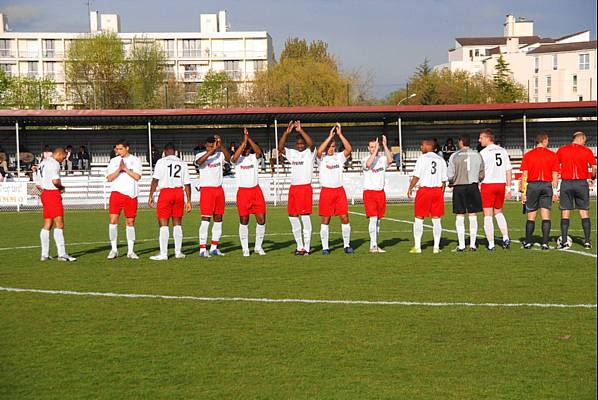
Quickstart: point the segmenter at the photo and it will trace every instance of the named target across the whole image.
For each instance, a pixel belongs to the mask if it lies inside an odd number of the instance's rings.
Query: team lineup
[[[507,151],[495,143],[492,131],[483,128],[477,141],[484,148],[479,152],[471,147],[469,135],[459,137],[458,149],[447,162],[434,151],[434,140],[423,140],[420,144],[421,154],[416,162],[407,193],[408,198],[413,198],[415,188],[413,234],[414,244],[409,253],[420,253],[425,218],[432,218],[433,254],[441,252],[442,217],[445,213],[445,188],[452,187],[452,204],[458,243],[453,252],[464,252],[467,248],[465,233],[466,214],[469,227],[469,251],[477,251],[478,213],[483,213],[483,226],[489,252],[495,250],[494,220],[502,236],[502,247],[507,250],[511,244],[507,223],[502,211],[505,199],[510,200],[513,168]],[[290,121],[278,144],[278,153],[287,159],[290,167],[290,184],[287,208],[292,233],[296,243],[295,256],[312,254],[313,167],[317,164],[321,189],[318,201],[322,255],[329,255],[329,225],[332,217],[340,217],[344,253],[353,254],[347,197],[343,184],[344,163],[351,156],[352,147],[338,123],[333,126],[325,140],[317,147],[299,121]],[[535,148],[525,153],[520,167],[522,174],[519,187],[527,216],[523,249],[531,248],[537,213],[541,216],[542,250],[548,250],[551,229],[550,212],[553,203],[559,202],[561,213],[561,235],[557,241],[557,249],[567,249],[572,246],[568,234],[571,210],[579,210],[584,234],[584,248],[591,248],[591,228],[589,214],[589,186],[596,177],[596,158],[587,146],[584,132],[574,132],[571,143],[554,152],[548,149],[548,134],[537,134]],[[266,202],[258,181],[259,165],[264,153],[245,127],[241,144],[231,155],[218,135],[209,137],[202,152],[196,154],[194,162],[199,172],[200,201],[199,257],[206,258],[224,255],[218,247],[221,238],[225,199],[223,187],[223,165],[228,162],[234,164],[237,187],[236,204],[239,217],[239,237],[243,256],[250,256],[249,235],[249,217],[254,214],[256,222],[254,253],[264,256],[263,242],[266,231]],[[184,258],[182,218],[192,210],[190,177],[186,163],[177,156],[173,144],[167,144],[152,173],[148,205],[155,209],[159,227],[159,254],[149,257],[156,261],[167,260],[171,220],[175,258]],[[132,154],[127,140],[119,140],[115,145],[116,156],[110,160],[104,176],[111,186],[108,233],[111,247],[107,259],[119,257],[117,241],[119,216],[124,213],[128,259],[139,259],[135,251],[135,221],[138,209],[139,181],[142,175],[142,161]],[[64,236],[64,211],[61,194],[65,189],[60,179],[60,166],[66,154],[63,148],[56,148],[51,156],[34,168],[34,182],[41,191],[44,223],[40,232],[41,261],[50,260],[50,233],[52,229],[59,261],[76,261],[66,252]],[[363,175],[363,203],[368,224],[369,253],[385,253],[378,243],[380,224],[386,213],[385,174],[394,158],[383,135],[368,141],[369,155],[361,160]],[[286,146],[293,131],[297,134],[293,148]]]

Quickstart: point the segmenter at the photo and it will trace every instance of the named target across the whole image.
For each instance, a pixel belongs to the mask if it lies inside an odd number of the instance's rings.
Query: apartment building
[[[157,41],[165,52],[167,73],[178,81],[184,82],[188,95],[195,94],[197,85],[202,82],[208,71],[224,71],[234,80],[245,85],[250,84],[257,71],[265,69],[273,60],[273,52],[272,39],[266,31],[235,32],[230,30],[226,11],[220,11],[216,14],[200,14],[200,28],[198,32],[144,32],[130,33],[121,31],[120,17],[116,14],[101,14],[96,11],[90,11],[89,32],[73,33],[38,32],[12,32],[8,25],[8,16],[0,12],[0,69],[10,75],[27,76],[39,78],[46,77],[56,82],[57,95],[56,106],[68,108],[72,105],[65,93],[67,86],[65,80],[65,55],[73,41],[101,32],[115,32],[122,41],[126,55],[137,42]]]
[[[508,14],[503,25],[503,36],[493,37],[460,37],[455,39],[455,47],[448,51],[448,63],[437,66],[436,68],[447,68],[452,71],[464,70],[473,74],[479,73],[491,78],[494,74],[497,62],[501,56],[509,65],[513,79],[528,89],[529,101],[534,102],[596,100],[596,52],[597,42],[590,39],[590,31],[586,30],[557,38],[541,37],[534,34],[534,22]]]

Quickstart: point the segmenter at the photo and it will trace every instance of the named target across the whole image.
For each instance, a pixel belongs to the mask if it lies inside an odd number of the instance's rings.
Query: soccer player
[[[504,249],[508,249],[510,245],[507,223],[503,213],[503,209],[505,197],[511,200],[511,190],[512,166],[507,151],[494,143],[494,133],[489,129],[485,129],[480,132],[479,139],[480,145],[484,147],[480,154],[484,162],[484,167],[485,171],[481,186],[481,194],[484,217],[484,228],[488,243],[487,249],[492,252],[495,248],[493,216],[496,220],[498,226],[502,234],[503,241],[502,245]]]
[[[262,256],[266,254],[262,247],[266,228],[266,205],[263,193],[259,185],[258,178],[260,160],[263,156],[262,150],[250,136],[248,130],[244,127],[244,136],[243,141],[232,156],[231,161],[235,166],[238,187],[237,194],[237,208],[240,220],[239,229],[239,236],[242,248],[243,256],[250,256],[248,237],[249,235],[248,226],[250,215],[254,214],[257,222],[254,252]]]
[[[483,210],[481,196],[478,184],[484,179],[484,163],[479,153],[475,150],[470,148],[470,139],[468,135],[463,135],[459,137],[458,146],[459,150],[450,156],[447,174],[448,180],[453,187],[453,213],[456,214],[456,227],[458,239],[458,246],[452,251],[457,252],[464,252],[466,247],[465,238],[465,214],[467,213],[469,218],[470,250],[475,252],[477,249],[476,242],[478,225],[477,218],[477,214]]]
[[[230,162],[230,154],[222,142],[219,134],[208,138],[205,145],[206,150],[196,154],[195,163],[199,167],[200,203],[200,212],[202,221],[199,230],[199,235],[200,257],[221,256],[225,256],[217,247],[222,234],[222,218],[224,213],[225,203],[225,198],[224,191],[222,187],[223,179],[223,166],[225,161]],[[211,245],[208,253],[206,246],[208,233],[210,223],[212,216],[214,220],[212,228]]]
[[[124,214],[126,219],[127,257],[131,259],[137,259],[139,258],[134,251],[135,233],[135,222],[138,205],[138,182],[141,178],[142,170],[142,165],[140,159],[129,152],[130,148],[128,142],[124,139],[117,142],[114,148],[117,156],[111,159],[106,171],[106,180],[111,183],[111,193],[109,203],[109,238],[111,245],[111,250],[107,258],[112,259],[118,257],[117,240],[118,223],[121,211],[124,210]]]
[[[43,207],[43,226],[40,232],[41,252],[41,256],[40,261],[46,261],[50,259],[49,252],[50,230],[54,227],[53,235],[57,250],[58,255],[57,260],[69,262],[76,261],[76,258],[72,257],[66,253],[63,231],[64,225],[64,212],[61,194],[65,189],[61,182],[60,175],[60,169],[61,163],[66,159],[66,151],[62,148],[57,148],[52,152],[52,156],[44,159],[35,170],[35,181],[36,185],[41,191],[41,199]]]
[[[387,145],[386,135],[382,135],[383,156],[379,154],[380,146],[380,140],[376,138],[371,139],[368,144],[369,155],[362,160],[362,167],[364,171],[363,200],[366,216],[369,220],[369,224],[368,228],[370,239],[370,247],[369,251],[372,253],[383,253],[386,251],[379,247],[377,242],[380,228],[380,221],[384,216],[386,209],[386,197],[384,189],[385,183],[385,174],[386,170],[393,160],[392,154]]]
[[[321,218],[321,226],[320,235],[323,249],[321,254],[326,255],[330,255],[329,244],[329,224],[332,216],[339,216],[341,223],[341,228],[344,252],[351,255],[354,252],[350,244],[350,227],[348,215],[348,203],[346,193],[343,186],[343,171],[344,163],[350,155],[352,151],[351,145],[342,132],[341,125],[337,123],[330,131],[329,135],[319,147],[317,151],[317,157],[319,161],[319,173],[321,188],[318,206],[319,214]],[[335,152],[336,144],[334,138],[337,134],[344,148],[343,152]]]
[[[532,247],[532,236],[535,229],[535,220],[539,208],[542,220],[542,231],[543,237],[541,246],[542,250],[550,250],[548,245],[551,226],[550,213],[552,202],[556,202],[558,198],[557,192],[558,188],[559,161],[557,155],[548,148],[549,139],[547,134],[543,132],[536,135],[536,147],[524,154],[521,165],[522,177],[521,182],[527,180],[527,190],[523,195],[527,216],[525,240],[522,248],[529,249]]]
[[[447,168],[446,161],[434,151],[435,144],[433,140],[423,140],[420,145],[422,154],[417,160],[407,193],[408,198],[412,198],[412,192],[415,186],[419,183],[419,188],[416,194],[414,205],[414,209],[415,219],[413,229],[415,246],[409,252],[416,254],[421,253],[421,240],[423,233],[423,223],[425,218],[431,217],[433,225],[433,254],[440,253],[440,242],[442,230],[441,217],[444,216],[444,193],[447,180]]]
[[[558,249],[566,249],[571,246],[567,241],[571,210],[578,209],[581,219],[582,226],[584,234],[584,247],[591,250],[591,224],[589,216],[589,181],[596,179],[597,169],[597,164],[595,156],[590,149],[585,146],[587,138],[584,132],[574,132],[571,144],[561,147],[556,153],[560,164],[561,174],[560,198],[561,220],[561,243]],[[591,175],[588,170],[591,168]]]
[[[164,148],[164,157],[157,160],[155,165],[151,183],[148,203],[151,208],[155,207],[154,196],[157,188],[160,188],[157,206],[157,215],[159,226],[159,238],[160,254],[150,257],[151,260],[161,261],[168,259],[169,222],[172,218],[175,254],[175,258],[186,258],[181,250],[182,246],[183,234],[181,223],[184,211],[191,212],[191,194],[190,179],[187,164],[176,155],[176,149],[172,143],[168,143]]]
[[[315,146],[311,137],[302,127],[300,121],[290,121],[285,132],[279,140],[278,149],[279,154],[285,156],[290,163],[291,173],[291,184],[288,196],[288,214],[297,247],[294,255],[309,255],[312,230],[312,226],[310,217],[312,213],[313,193],[311,184],[313,172],[313,167],[315,156]],[[299,135],[296,140],[295,149],[285,147],[289,134],[295,129]],[[303,223],[303,238],[301,235],[301,223]]]

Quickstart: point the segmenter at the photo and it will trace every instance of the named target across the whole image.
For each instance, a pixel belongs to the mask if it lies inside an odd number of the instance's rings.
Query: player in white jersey
[[[222,234],[222,218],[224,213],[225,203],[225,198],[224,191],[222,187],[223,181],[223,169],[224,163],[230,161],[230,154],[223,144],[219,135],[215,135],[206,139],[206,151],[196,154],[195,163],[199,167],[200,201],[200,212],[202,221],[199,230],[199,257],[221,256],[225,255],[217,248]],[[210,222],[213,216],[214,222],[212,228],[211,244],[209,252],[207,250],[207,239]]]
[[[159,226],[159,238],[160,254],[150,257],[150,259],[159,261],[168,259],[169,222],[172,218],[175,255],[176,259],[186,257],[182,252],[183,231],[181,225],[184,209],[188,214],[191,210],[191,194],[190,179],[187,164],[176,155],[176,149],[172,143],[168,143],[164,148],[164,157],[159,159],[155,165],[151,183],[148,203],[151,208],[155,207],[154,195],[159,187],[159,196],[157,204],[157,215]],[[186,204],[184,198],[186,194]]]
[[[503,249],[508,249],[510,245],[507,223],[503,213],[504,199],[511,200],[511,190],[512,168],[509,156],[506,150],[494,143],[494,133],[489,129],[485,129],[480,132],[479,139],[479,143],[485,148],[479,152],[484,162],[485,176],[481,184],[481,194],[484,217],[484,228],[488,243],[488,250],[495,250],[493,215],[502,234]]]
[[[302,127],[300,121],[290,121],[286,130],[279,141],[278,148],[278,152],[287,158],[290,164],[291,172],[291,184],[288,196],[288,214],[297,247],[294,255],[309,255],[312,230],[312,226],[310,216],[312,214],[313,200],[313,190],[311,184],[313,172],[313,166],[315,158],[315,146],[311,137]],[[295,129],[299,134],[296,140],[295,149],[285,147],[289,134]],[[301,223],[303,223],[303,238],[301,235]]]
[[[342,132],[341,125],[337,123],[331,130],[327,138],[319,147],[317,151],[317,157],[319,161],[319,172],[321,188],[318,206],[319,214],[321,218],[321,228],[320,233],[322,245],[322,255],[330,255],[329,244],[329,224],[332,216],[339,216],[341,223],[341,227],[343,242],[343,249],[346,254],[351,254],[354,252],[350,244],[350,227],[348,215],[348,203],[346,193],[343,186],[343,174],[344,164],[352,151],[351,145]],[[334,138],[336,134],[339,138],[343,146],[343,151],[335,153],[336,145]]]
[[[364,158],[361,163],[364,173],[363,196],[363,200],[366,216],[369,220],[370,250],[371,253],[384,253],[385,251],[378,244],[378,239],[380,228],[380,220],[384,217],[386,209],[386,198],[384,189],[385,183],[385,174],[386,170],[393,160],[393,156],[387,145],[386,135],[382,135],[383,156],[379,154],[380,142],[378,138],[371,139],[368,144],[368,148],[370,155]]]
[[[50,259],[49,252],[50,230],[54,227],[53,233],[58,255],[57,260],[70,262],[77,260],[66,253],[63,231],[64,225],[64,212],[61,193],[65,191],[60,178],[60,166],[66,157],[66,153],[63,148],[56,148],[53,152],[51,157],[44,159],[37,167],[33,167],[35,184],[41,191],[41,199],[43,207],[43,226],[40,232],[41,252],[41,256],[40,261],[45,261]]]
[[[134,251],[135,231],[135,222],[138,205],[138,182],[141,178],[142,170],[142,165],[140,159],[129,153],[129,143],[125,140],[119,140],[114,147],[117,156],[111,159],[106,171],[106,180],[111,183],[111,193],[109,203],[109,238],[111,245],[111,250],[107,258],[112,259],[118,257],[117,240],[118,222],[121,211],[124,210],[126,221],[127,257],[131,259],[137,259],[139,258]]]
[[[419,188],[416,194],[414,205],[414,211],[415,217],[413,229],[414,239],[414,246],[409,252],[417,254],[421,253],[421,240],[423,233],[423,223],[425,218],[431,217],[433,225],[433,253],[436,254],[440,252],[440,242],[442,229],[441,222],[441,218],[444,214],[444,191],[448,180],[447,175],[447,166],[445,160],[434,152],[434,140],[424,140],[419,144],[422,154],[417,160],[407,193],[408,198],[412,198],[413,189],[419,184]]]
[[[248,239],[249,233],[248,228],[249,218],[252,213],[256,218],[256,235],[254,252],[260,255],[266,254],[262,247],[265,234],[266,210],[266,206],[264,196],[259,184],[258,177],[260,160],[263,156],[261,149],[250,136],[248,130],[244,127],[244,139],[231,158],[231,162],[235,165],[235,173],[237,180],[238,187],[237,196],[237,207],[240,221],[239,228],[239,235],[244,257],[250,255]]]

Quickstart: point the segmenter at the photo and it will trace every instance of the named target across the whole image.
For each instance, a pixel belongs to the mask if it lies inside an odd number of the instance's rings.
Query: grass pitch
[[[497,307],[349,304],[262,303],[173,299],[78,296],[0,291],[0,397],[8,399],[153,398],[280,398],[523,399],[594,399],[596,395],[596,308],[569,308],[503,307],[506,303],[596,304],[596,250],[584,251],[579,244],[582,235],[579,217],[572,218],[571,233],[577,250],[595,255],[520,249],[516,242],[509,251],[485,252],[481,236],[477,253],[453,254],[457,235],[445,231],[440,255],[432,255],[430,228],[425,229],[423,255],[408,254],[412,241],[411,225],[403,221],[412,221],[412,205],[392,205],[382,223],[380,243],[388,253],[369,255],[366,218],[351,214],[353,255],[343,255],[339,220],[331,222],[331,256],[319,255],[319,219],[313,215],[312,256],[294,257],[294,242],[284,207],[268,208],[266,256],[241,257],[235,208],[227,207],[221,248],[227,256],[207,260],[196,257],[199,218],[196,209],[183,221],[185,259],[154,263],[147,258],[157,252],[157,225],[153,210],[139,211],[136,249],[142,260],[105,260],[109,249],[106,211],[67,211],[65,235],[69,253],[80,258],[76,263],[39,262],[40,213],[0,213],[3,240],[0,244],[0,287],[90,292],[245,298],[497,303]],[[505,208],[512,239],[521,239],[525,222],[519,204],[511,203]],[[454,230],[454,219],[450,215],[443,219],[443,228]],[[120,227],[121,253],[126,253],[124,227]],[[559,224],[555,214],[552,234],[557,237]],[[352,212],[362,213],[362,206],[354,206]],[[595,233],[597,219],[591,215]],[[481,216],[479,234],[483,234]]]

